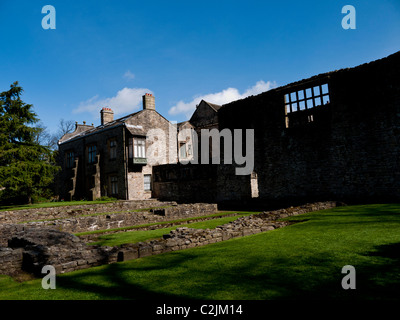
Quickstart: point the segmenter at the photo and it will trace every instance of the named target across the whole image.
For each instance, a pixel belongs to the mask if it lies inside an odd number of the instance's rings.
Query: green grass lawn
[[[165,299],[169,298],[210,299],[394,299],[400,299],[400,205],[395,204],[342,207],[291,217],[290,220],[307,220],[280,229],[200,247],[117,263],[57,276],[57,290],[42,290],[41,279],[19,283],[6,276],[0,278],[0,299]],[[356,269],[356,290],[344,290],[341,286],[341,280],[345,275],[340,272],[344,265],[353,265]]]
[[[220,225],[225,224],[247,215],[253,214],[256,212],[250,212],[246,213],[241,213],[237,215],[196,222],[185,224],[177,225],[170,227],[146,231],[142,230],[137,230],[117,233],[100,236],[96,242],[90,243],[91,245],[95,244],[105,246],[117,246],[122,244],[131,243],[135,243],[149,240],[162,237],[164,234],[168,234],[172,230],[174,230],[179,227],[186,227],[200,229],[212,229]]]

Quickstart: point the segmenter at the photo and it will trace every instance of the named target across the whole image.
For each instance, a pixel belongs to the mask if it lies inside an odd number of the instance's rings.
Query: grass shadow
[[[400,300],[400,243],[390,243],[392,244],[387,244],[376,246],[370,251],[364,254],[365,256],[371,258],[370,263],[353,266],[356,268],[357,282],[357,295],[355,295],[358,299],[375,300],[385,300],[396,301]]]
[[[82,293],[83,296],[88,295],[89,299],[98,298],[104,300],[168,300],[185,299],[185,297],[163,292],[158,292],[154,290],[150,290],[139,284],[140,280],[132,277],[132,268],[136,270],[136,276],[142,272],[158,271],[163,269],[167,269],[173,265],[181,263],[184,257],[176,257],[168,264],[152,264],[141,267],[140,259],[136,260],[133,266],[131,262],[115,263],[97,268],[93,268],[89,270],[84,270],[62,275],[57,278],[57,287],[64,289]]]
[[[395,260],[395,262],[400,262],[400,243],[395,243],[391,244],[383,245],[375,247],[375,251],[371,251],[368,255],[369,256],[374,256],[392,259],[393,260]]]

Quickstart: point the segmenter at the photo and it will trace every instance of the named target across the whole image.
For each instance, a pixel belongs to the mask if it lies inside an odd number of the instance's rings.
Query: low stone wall
[[[282,221],[276,221],[282,218],[299,214],[336,207],[336,202],[322,202],[256,214],[240,218],[234,221],[211,230],[194,229],[183,227],[172,231],[161,239],[113,247],[87,246],[84,241],[71,234],[51,229],[23,226],[23,230],[18,231],[8,242],[8,248],[0,248],[0,274],[16,274],[20,269],[40,276],[43,265],[51,265],[55,267],[57,273],[62,273],[120,261],[124,261],[167,252],[191,248],[234,238],[276,229],[287,225],[289,223]],[[16,225],[15,230],[22,227]]]
[[[112,263],[117,261],[117,248],[93,246],[88,246],[76,236],[68,233],[50,229],[36,228],[26,227],[24,230],[19,232],[10,239],[9,239],[7,248],[0,248],[0,262],[1,260],[0,274],[15,275],[22,271],[41,276],[41,271],[44,265],[49,265],[53,266],[58,274],[105,264]]]
[[[233,214],[214,215],[216,216],[204,218],[194,217],[192,219],[188,219],[183,221],[167,222],[158,224],[154,224],[147,226],[138,227],[134,229],[121,229],[123,230],[117,229],[118,230],[110,229],[109,231],[105,230],[101,233],[97,233],[81,234],[77,235],[79,238],[87,243],[94,242],[101,236],[108,234],[118,233],[122,232],[139,231],[144,231],[160,229],[164,229],[179,225],[189,224],[194,222],[198,222],[225,217],[235,216],[238,213],[231,213]]]
[[[139,209],[160,207],[165,206],[172,206],[178,204],[174,201],[164,202],[152,199],[148,200],[120,201],[107,203],[95,204],[88,204],[68,206],[63,206],[43,208],[33,208],[8,211],[0,211],[0,224],[9,223],[18,223],[31,220],[48,219],[61,219],[74,217],[85,214],[115,212],[130,211]]]
[[[150,255],[179,250],[195,247],[227,240],[232,238],[255,234],[283,227],[290,223],[283,221],[276,221],[282,218],[301,214],[309,212],[333,208],[337,206],[337,202],[320,202],[297,207],[293,207],[242,217],[230,223],[219,226],[214,229],[206,229],[206,230],[183,227],[172,231],[159,240],[153,240],[149,242],[142,242],[135,244],[129,244],[121,246],[121,249],[118,254],[118,261],[123,261]]]
[[[24,230],[24,225],[20,224],[3,224],[5,225],[0,225],[0,247],[6,247],[8,244],[8,240],[12,238],[14,235]]]
[[[20,272],[22,268],[23,254],[23,248],[15,249],[3,247],[0,247],[0,274],[11,275],[12,275],[16,274]]]
[[[61,233],[66,238],[73,236],[66,232],[82,232],[100,229],[108,229],[134,225],[165,221],[175,219],[200,216],[208,214],[215,213],[218,209],[216,204],[181,204],[160,202],[137,201],[129,203],[131,209],[134,202],[136,207],[149,208],[149,204],[156,208],[150,212],[128,212],[93,216],[73,217],[48,221],[35,221],[26,223],[12,224],[6,223],[0,224],[0,274],[8,274],[12,275],[22,270],[33,273],[39,274],[42,266],[49,264],[55,266],[57,272],[62,273],[117,261],[117,248],[86,246],[85,238],[81,239],[75,237],[73,241],[63,241],[63,245],[43,240],[50,236],[52,240],[57,233],[57,238],[61,239]],[[82,214],[86,212],[93,213],[94,209],[89,206],[75,206],[69,214]],[[23,212],[24,219],[32,219],[38,216],[43,217],[34,210],[26,210],[29,212]],[[99,207],[105,211],[116,206]],[[47,208],[49,214],[54,214],[52,208]],[[21,241],[22,238],[35,239],[28,241]],[[59,211],[58,218],[66,213]],[[80,211],[92,209],[88,211]]]
[[[34,221],[23,224],[28,226],[43,227],[74,233],[99,230],[119,228],[128,226],[159,222],[175,219],[200,216],[217,212],[218,208],[216,204],[208,204],[196,203],[194,204],[183,204],[162,208],[154,209],[150,212],[132,212],[114,213],[88,216],[72,217],[65,219],[61,219],[46,221]]]

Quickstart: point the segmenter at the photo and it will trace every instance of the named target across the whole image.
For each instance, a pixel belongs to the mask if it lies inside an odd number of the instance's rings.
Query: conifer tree
[[[42,129],[34,126],[39,121],[36,114],[32,111],[33,105],[24,103],[21,99],[22,89],[16,81],[10,86],[10,90],[0,93],[0,201],[7,201],[32,202],[32,196],[40,194],[47,188],[52,181],[57,170],[54,161],[54,154],[48,147],[40,145],[36,139],[38,131]]]

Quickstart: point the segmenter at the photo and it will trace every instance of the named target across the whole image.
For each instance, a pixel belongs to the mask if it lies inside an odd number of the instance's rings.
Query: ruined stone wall
[[[148,200],[134,201],[120,201],[95,204],[88,204],[64,206],[59,206],[39,208],[33,208],[10,211],[0,211],[0,224],[11,223],[17,223],[32,220],[69,218],[85,214],[106,213],[118,212],[157,207],[164,206],[176,205],[176,202],[171,201],[167,202],[163,202],[153,199]]]
[[[216,200],[219,202],[228,201],[239,201],[245,199],[249,199],[252,197],[251,180],[251,175],[237,175],[235,169],[235,165],[223,164],[218,165],[217,190],[217,196]]]
[[[51,265],[55,267],[57,274],[92,267],[117,261],[119,249],[115,247],[86,246],[85,238],[81,239],[69,233],[136,225],[205,215],[217,212],[217,204],[188,204],[178,205],[174,202],[161,202],[154,200],[144,200],[142,201],[123,201],[115,203],[47,208],[41,208],[43,212],[38,212],[39,209],[32,209],[2,212],[0,227],[0,274],[15,275],[22,271],[40,275],[41,269],[44,265]],[[132,212],[133,208],[150,209],[143,212]],[[120,210],[119,213],[112,212],[112,210]],[[95,215],[103,212],[108,214]]]
[[[22,248],[14,249],[6,247],[0,247],[0,274],[3,275],[13,275],[18,273],[22,270],[23,254],[23,250]]]
[[[252,197],[251,180],[250,175],[242,176],[235,174],[235,167],[231,165],[217,164],[171,164],[167,165],[153,167],[153,197],[162,200],[174,200],[178,202],[218,202],[226,200],[239,200]]]
[[[25,225],[30,226],[43,227],[75,233],[98,230],[105,230],[145,224],[170,220],[188,217],[194,217],[217,212],[217,204],[197,204],[184,204],[177,206],[168,207],[156,209],[150,209],[150,212],[129,212],[113,213],[89,216],[78,216],[65,219],[26,222]]]
[[[42,267],[49,264],[55,267],[57,274],[88,268],[95,266],[134,259],[162,253],[196,247],[227,240],[234,238],[263,232],[286,226],[288,223],[278,219],[313,211],[328,209],[336,207],[337,203],[328,201],[266,212],[240,218],[234,221],[210,230],[183,228],[178,228],[165,235],[160,239],[112,247],[87,246],[85,242],[71,234],[53,229],[28,226],[10,226],[13,232],[7,240],[7,244],[0,247],[0,274],[15,275],[22,270],[40,276]],[[186,208],[182,207],[180,211],[185,212]]]
[[[0,246],[5,246],[12,235],[31,227],[37,227],[75,233],[98,230],[105,230],[165,221],[184,218],[193,217],[216,213],[218,209],[216,204],[202,203],[184,204],[178,205],[174,202],[138,201],[135,207],[132,203],[128,208],[127,205],[131,202],[122,202],[121,206],[111,205],[104,207],[100,206],[92,208],[89,206],[78,206],[72,207],[64,211],[53,210],[57,208],[46,208],[47,212],[39,212],[35,210],[31,210],[22,212],[9,212],[2,216],[7,218],[0,225]],[[139,208],[148,209],[142,212],[132,211]]]
[[[7,224],[0,224],[0,247],[6,247],[8,244],[8,240],[10,239],[16,234],[22,231],[24,231],[25,227],[24,225],[20,224],[9,223]]]
[[[184,165],[179,163],[177,164],[173,164],[153,167],[153,197],[162,200],[171,200],[173,199],[178,202],[215,202],[216,200],[218,191],[217,186],[217,177],[218,165],[188,164]]]
[[[4,274],[14,276],[18,274],[22,271],[30,273],[34,275],[41,276],[41,271],[44,265],[50,265],[54,267],[57,274],[88,268],[104,264],[112,263],[117,261],[117,248],[92,246],[88,246],[76,236],[68,233],[50,229],[30,227],[26,227],[21,231],[16,233],[8,240],[7,247],[0,247],[0,274]]]
[[[220,130],[227,128],[251,128],[255,130],[255,172],[258,178],[259,197],[268,201],[278,199],[303,201],[318,201],[332,198],[345,201],[374,201],[399,199],[400,189],[400,52],[386,58],[350,69],[345,69],[317,76],[225,105],[219,111]],[[329,86],[330,103],[305,111],[292,112],[287,123],[285,104],[285,95],[326,82]],[[313,116],[312,121],[306,121],[309,115]]]
[[[214,229],[196,229],[184,227],[178,228],[163,236],[163,239],[152,240],[147,242],[141,242],[134,244],[126,244],[121,246],[118,253],[118,261],[123,261],[173,251],[191,248],[227,240],[238,237],[250,235],[272,230],[286,226],[288,223],[284,221],[278,221],[279,219],[309,212],[328,209],[336,207],[338,203],[331,201],[321,202],[271,211],[239,218],[229,223],[219,226]]]

